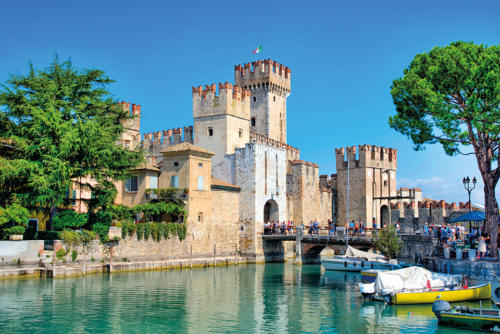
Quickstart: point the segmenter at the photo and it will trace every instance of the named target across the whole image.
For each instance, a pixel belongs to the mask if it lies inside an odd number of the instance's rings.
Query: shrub
[[[133,222],[129,223],[128,223],[127,227],[129,236],[132,237],[134,233],[136,230],[136,224]]]
[[[108,211],[111,213],[112,217],[113,220],[117,220],[121,221],[130,220],[133,218],[133,214],[132,209],[126,206],[120,204],[115,206],[109,207]]]
[[[73,250],[71,254],[72,263],[73,262],[75,262],[78,256],[78,252],[75,250]]]
[[[84,244],[86,244],[91,241],[95,239],[96,238],[96,234],[95,232],[82,229],[81,232],[80,239],[81,237],[81,242]]]
[[[187,234],[187,228],[186,224],[177,224],[177,234],[179,238],[180,241],[182,241],[186,238]]]
[[[126,222],[122,222],[121,225],[122,230],[121,231],[122,239],[125,239],[126,238],[128,233],[127,234],[128,230],[128,223]]]
[[[70,230],[66,229],[60,232],[60,238],[66,242],[71,247],[75,244],[76,244],[80,243],[81,238],[80,236],[80,232],[78,231]]]
[[[374,242],[376,249],[386,256],[391,258],[395,258],[399,253],[404,244],[397,234],[395,227],[389,224],[388,226],[379,231],[378,235],[374,237]]]
[[[151,233],[152,239],[156,241],[159,241],[159,223],[150,223]]]
[[[166,224],[162,223],[159,223],[158,226],[158,237],[157,241],[160,241],[163,236],[164,238],[166,228]]]
[[[144,239],[147,240],[148,240],[151,234],[151,227],[150,223],[147,223],[147,221],[144,225]]]
[[[138,225],[137,223],[136,229],[137,239],[140,240],[143,238],[144,232],[144,228],[145,224],[141,223],[139,223]]]
[[[99,235],[100,241],[104,243],[109,241],[108,235],[109,229],[109,225],[104,224],[100,223],[97,223],[92,226],[92,230],[98,235]]]
[[[76,229],[82,227],[87,221],[87,215],[78,213],[72,210],[66,210],[56,214],[52,221],[52,225],[54,229],[58,230],[69,229]]]
[[[121,238],[118,236],[114,236],[113,240],[115,241],[119,241]]]
[[[66,256],[68,252],[63,248],[59,249],[56,253],[56,257],[60,260]]]
[[[26,208],[16,203],[12,204],[4,208],[0,207],[0,226],[6,223],[11,222],[17,225],[23,226],[27,226],[30,216],[30,212]]]
[[[15,226],[5,229],[8,235],[23,235],[26,229],[22,226]]]

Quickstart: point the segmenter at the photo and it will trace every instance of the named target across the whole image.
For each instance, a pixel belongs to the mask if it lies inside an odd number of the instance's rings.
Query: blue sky
[[[134,1],[1,1],[0,6],[0,81],[4,82],[10,74],[26,73],[29,60],[37,67],[48,66],[55,51],[61,59],[71,58],[76,67],[102,69],[117,82],[110,88],[117,99],[142,105],[142,131],[147,132],[192,124],[191,86],[235,80],[233,65],[270,57],[292,69],[292,93],[288,99],[288,144],[301,148],[301,158],[320,164],[320,174],[335,174],[334,148],[363,144],[398,148],[398,186],[421,186],[426,197],[450,201],[465,201],[467,197],[460,180],[466,175],[480,177],[474,157],[447,157],[439,146],[429,147],[423,152],[413,152],[411,142],[388,126],[387,118],[395,112],[390,93],[391,81],[400,76],[415,54],[458,40],[472,41],[491,45],[500,43],[500,1],[435,1],[240,1]],[[478,190],[473,191],[473,203],[483,204],[482,184],[478,184]],[[264,51],[257,56],[251,53],[260,44]]]

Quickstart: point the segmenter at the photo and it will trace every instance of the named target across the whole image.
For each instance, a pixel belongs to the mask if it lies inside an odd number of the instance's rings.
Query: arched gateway
[[[264,208],[264,222],[266,222],[275,221],[275,222],[279,221],[279,214],[278,205],[275,200],[270,199],[265,203]]]

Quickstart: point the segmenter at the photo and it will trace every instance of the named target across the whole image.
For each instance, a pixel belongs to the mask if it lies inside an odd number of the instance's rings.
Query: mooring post
[[[214,266],[216,266],[216,245],[214,242]]]
[[[53,272],[52,277],[55,278],[56,266],[56,258],[57,260],[56,253],[56,242],[54,239],[53,244]]]
[[[304,226],[300,225],[296,228],[296,242],[295,257],[294,264],[302,264],[302,258],[301,241],[303,233],[303,227]]]

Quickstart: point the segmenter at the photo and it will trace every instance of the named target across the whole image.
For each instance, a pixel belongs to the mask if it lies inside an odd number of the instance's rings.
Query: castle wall
[[[143,139],[141,143],[145,156],[150,159],[154,163],[159,163],[163,158],[162,151],[170,146],[185,142],[188,143],[193,143],[193,126],[187,126],[183,128],[177,128],[153,132],[143,134]]]
[[[321,224],[325,225],[328,220],[332,218],[331,211],[331,192],[325,191],[320,191],[318,165],[300,160],[289,161],[287,179],[287,197],[290,204],[288,213],[289,219],[293,221],[295,225],[303,224],[308,225],[311,221],[318,220]]]

